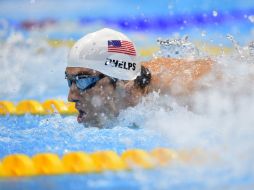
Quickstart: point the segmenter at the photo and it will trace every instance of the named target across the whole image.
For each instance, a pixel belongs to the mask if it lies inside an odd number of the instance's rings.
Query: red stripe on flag
[[[136,56],[136,53],[131,52],[121,51],[117,50],[119,51],[108,51],[108,52],[121,53],[131,55]]]
[[[136,54],[136,52],[127,51],[121,50],[109,50],[109,52],[118,52],[125,53],[123,52],[134,54]]]
[[[135,49],[121,48],[110,48],[112,47],[108,48],[109,49],[116,50],[120,49],[118,50],[123,50],[136,52]]]

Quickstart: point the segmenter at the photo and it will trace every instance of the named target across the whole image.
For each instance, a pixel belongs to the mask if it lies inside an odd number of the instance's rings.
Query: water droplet
[[[253,55],[254,57],[254,41],[253,41],[248,45],[249,53],[252,57]]]
[[[214,17],[217,17],[218,16],[218,12],[217,11],[213,11],[212,13]]]
[[[250,15],[249,17],[248,15],[248,19],[253,23],[254,23],[254,15]]]
[[[206,35],[206,31],[202,31],[201,34],[202,37],[205,37]]]

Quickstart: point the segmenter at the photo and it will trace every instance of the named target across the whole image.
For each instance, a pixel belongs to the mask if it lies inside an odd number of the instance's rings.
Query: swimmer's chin
[[[96,122],[89,121],[87,122],[82,122],[79,124],[84,124],[82,125],[86,128],[97,128],[101,129],[104,128],[104,125],[100,123]]]
[[[91,120],[87,118],[80,118],[78,115],[77,119],[78,123],[82,124],[85,126],[83,127],[90,128],[94,128],[92,127],[99,128],[104,128],[105,124],[105,123],[100,121],[100,120],[95,118]]]

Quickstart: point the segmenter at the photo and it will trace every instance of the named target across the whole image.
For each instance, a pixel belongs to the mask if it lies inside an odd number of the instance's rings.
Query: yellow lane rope
[[[141,169],[149,169],[168,166],[171,162],[180,161],[185,162],[190,160],[198,152],[189,151],[184,154],[180,151],[177,151],[162,147],[158,147],[149,152],[141,149],[130,149],[125,151],[120,155],[115,152],[110,150],[106,150],[98,151],[91,153],[87,153],[82,151],[74,152],[70,152],[65,154],[61,157],[54,153],[39,153],[31,157],[27,155],[23,154],[13,154],[5,156],[0,162],[0,177],[32,176],[43,175],[74,174],[72,173],[96,173],[106,171],[117,171]]]
[[[65,102],[61,100],[45,100],[47,101],[41,103],[35,100],[22,100],[15,105],[13,102],[7,101],[0,101],[0,115],[23,115],[29,113],[27,114],[39,115],[43,115],[57,113],[64,115],[70,115],[77,114],[78,112],[75,108],[75,104],[70,102]]]

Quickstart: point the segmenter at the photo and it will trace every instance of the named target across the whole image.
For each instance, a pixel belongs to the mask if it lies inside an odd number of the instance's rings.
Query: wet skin
[[[101,127],[109,120],[113,118],[118,115],[120,110],[124,109],[130,106],[133,106],[137,104],[142,95],[135,87],[134,89],[133,81],[117,81],[115,87],[110,81],[109,77],[104,77],[96,83],[96,85],[92,88],[81,92],[73,82],[69,90],[68,101],[75,102],[76,108],[79,112],[77,119],[79,123],[86,123],[92,126]],[[101,73],[90,69],[77,67],[66,67],[66,75],[82,75],[99,76]]]
[[[131,106],[135,106],[143,96],[153,91],[158,91],[163,94],[168,94],[178,96],[187,95],[195,90],[196,84],[201,78],[211,71],[213,62],[209,59],[197,60],[184,60],[168,58],[159,58],[147,62],[143,62],[142,65],[149,69],[152,75],[151,83],[143,90],[134,84],[134,81],[124,81],[118,80],[115,86],[111,83],[109,77],[105,77],[98,81],[94,87],[84,91],[80,91],[77,87],[75,83],[73,83],[69,90],[68,101],[76,103],[76,109],[80,112],[77,119],[79,123],[86,123],[92,126],[101,127],[109,120],[118,115],[121,110]],[[98,76],[102,73],[90,69],[77,67],[66,67],[66,75],[83,75]]]

